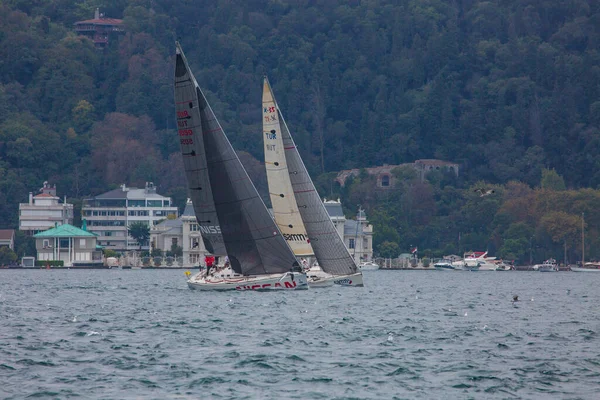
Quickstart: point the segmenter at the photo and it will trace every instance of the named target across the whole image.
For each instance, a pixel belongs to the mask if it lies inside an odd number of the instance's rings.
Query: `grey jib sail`
[[[176,88],[181,74],[180,64],[184,69],[183,76],[189,75],[194,85],[194,93],[191,97],[178,99],[176,94],[176,102],[191,102],[193,111],[199,116],[199,123],[193,130],[193,142],[185,145],[202,150],[202,154],[189,155],[193,158],[202,157],[208,179],[203,183],[209,183],[212,189],[212,203],[219,221],[222,238],[233,269],[246,275],[270,274],[286,272],[299,264],[286,242],[252,183],[195,80],[178,44],[178,52],[176,68]],[[185,160],[185,153],[192,151],[182,146],[182,151]],[[192,182],[188,181],[192,190]]]
[[[356,264],[342,240],[326,210],[324,205],[307,171],[280,111],[277,105],[281,125],[283,142],[288,167],[296,201],[316,258],[320,266],[325,272],[335,275],[344,275],[359,272]]]

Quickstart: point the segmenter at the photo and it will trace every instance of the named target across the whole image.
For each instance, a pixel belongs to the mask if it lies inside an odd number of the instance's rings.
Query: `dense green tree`
[[[130,236],[138,242],[141,250],[141,247],[147,243],[150,237],[150,228],[147,223],[141,221],[131,222],[127,229],[129,237]]]
[[[13,250],[6,246],[0,246],[0,265],[3,266],[10,265],[16,263],[17,259],[17,256]]]

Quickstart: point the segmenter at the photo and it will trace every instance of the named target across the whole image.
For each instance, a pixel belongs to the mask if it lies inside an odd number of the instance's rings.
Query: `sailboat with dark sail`
[[[363,286],[363,276],[338,233],[306,169],[275,99],[268,80],[265,76],[263,87],[263,135],[268,185],[273,207],[274,219],[297,256],[314,256],[318,264],[307,272],[310,286],[316,287],[334,284],[346,286]]]
[[[192,73],[180,45],[176,42],[175,88],[175,98],[178,132],[186,177],[197,220],[205,247],[210,253],[228,257],[228,266],[200,272],[187,281],[189,288],[204,290],[259,290],[282,289],[308,289],[306,275],[301,272],[298,261],[273,220],[242,165]]]

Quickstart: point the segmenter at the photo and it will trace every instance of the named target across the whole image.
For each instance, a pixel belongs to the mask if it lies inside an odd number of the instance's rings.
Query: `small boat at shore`
[[[559,270],[558,265],[556,260],[552,258],[550,258],[542,263],[542,264],[538,266],[537,270],[540,272],[556,272]],[[535,265],[534,268],[535,270]]]
[[[571,265],[570,270],[574,272],[600,272],[600,263],[594,262],[589,262],[582,266],[572,266]]]
[[[359,264],[359,268],[361,271],[368,270],[377,270],[381,267],[378,264],[372,261],[368,261]]]
[[[436,270],[445,271],[452,271],[457,270],[457,268],[453,263],[451,260],[446,259],[442,259],[433,265]]]

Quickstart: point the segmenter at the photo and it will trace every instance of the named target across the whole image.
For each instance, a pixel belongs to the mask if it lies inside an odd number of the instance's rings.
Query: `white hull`
[[[576,272],[600,272],[600,268],[590,268],[574,267],[570,267],[571,271]]]
[[[538,269],[539,272],[556,272],[559,270],[555,267],[549,266],[540,266]]]
[[[480,266],[478,265],[473,266],[467,265],[462,265],[464,266],[459,266],[455,268],[456,270],[461,271],[478,271],[480,270]]]
[[[378,264],[371,262],[367,262],[359,265],[359,267],[361,271],[372,270],[379,270],[380,266]]]
[[[330,287],[334,285],[334,281],[335,277],[334,276],[330,276],[328,277],[312,277],[308,278],[308,282],[309,288],[319,288]]]
[[[334,283],[336,285],[345,286],[360,287],[364,286],[363,280],[363,276],[361,272],[358,272],[354,274],[344,275],[339,275],[335,276]]]
[[[307,273],[309,287],[327,287],[335,285],[344,286],[360,287],[364,286],[362,272],[346,275],[334,275],[324,272],[319,266],[313,266]]]
[[[187,284],[190,289],[203,290],[215,290],[219,291],[228,290],[237,290],[241,291],[248,290],[303,290],[308,289],[307,279],[305,273],[294,272],[290,272],[282,274],[277,274],[253,276],[241,276],[230,277],[212,276],[206,277],[204,271],[187,280]]]

